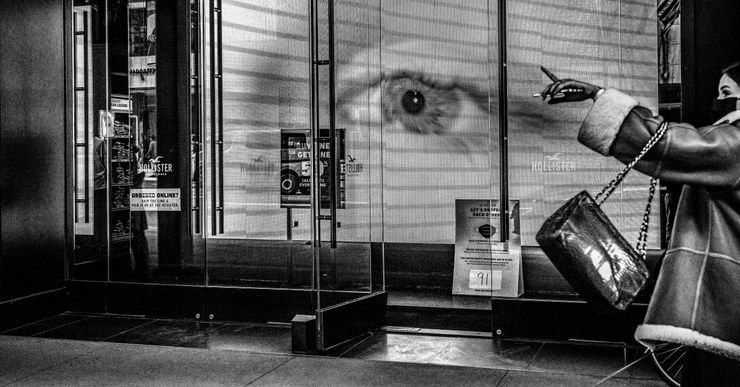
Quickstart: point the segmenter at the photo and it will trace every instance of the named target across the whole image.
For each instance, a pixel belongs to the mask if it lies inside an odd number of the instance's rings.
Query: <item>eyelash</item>
[[[404,129],[412,133],[425,134],[442,134],[448,130],[448,124],[458,117],[460,110],[460,92],[456,87],[436,84],[418,75],[401,73],[388,77],[384,77],[381,82],[380,89],[382,93],[382,112],[384,120],[391,122],[397,122]],[[406,112],[401,100],[407,91],[417,91],[424,97],[425,103],[421,111],[414,113]]]

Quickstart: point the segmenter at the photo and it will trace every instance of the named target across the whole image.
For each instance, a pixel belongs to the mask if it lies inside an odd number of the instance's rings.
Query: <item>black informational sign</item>
[[[310,197],[311,169],[311,154],[310,133],[308,129],[283,129],[281,133],[281,166],[280,181],[281,195],[281,208],[309,208],[311,202]],[[330,136],[321,136],[316,140],[319,148],[319,159],[316,163],[320,170],[321,208],[330,208],[331,188],[330,168],[331,162],[331,150],[332,142]],[[338,175],[337,208],[345,208],[345,162],[344,129],[337,129],[335,143],[337,150],[338,165],[335,166],[335,170]],[[321,132],[329,132],[325,128]]]

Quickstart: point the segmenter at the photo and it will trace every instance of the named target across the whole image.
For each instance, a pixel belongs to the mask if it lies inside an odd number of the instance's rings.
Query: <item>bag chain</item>
[[[646,250],[647,238],[649,223],[649,217],[651,210],[651,204],[655,191],[656,184],[658,179],[652,177],[648,200],[642,222],[635,250],[642,256],[643,260],[646,260]]]
[[[599,192],[594,199],[596,203],[600,206],[604,203],[617,187],[624,179],[629,172],[636,164],[663,136],[667,130],[668,124],[664,121],[659,128],[637,156],[618,173],[616,177]],[[649,215],[651,211],[651,204],[655,191],[655,187],[657,183],[657,178],[653,177],[651,181],[648,200],[639,233],[638,240],[636,247],[637,252],[641,254],[644,261],[646,257],[646,253],[647,233],[649,225]]]

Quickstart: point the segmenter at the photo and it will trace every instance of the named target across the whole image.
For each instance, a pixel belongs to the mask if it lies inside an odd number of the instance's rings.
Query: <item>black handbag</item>
[[[640,230],[636,247],[632,248],[599,207],[612,193],[638,161],[662,138],[667,128],[665,121],[638,155],[594,198],[586,191],[582,191],[569,200],[546,220],[536,235],[536,239],[545,253],[559,271],[575,290],[597,310],[625,310],[645,286],[650,274],[645,261],[647,234],[652,199],[654,195],[657,178],[651,178],[648,201]]]

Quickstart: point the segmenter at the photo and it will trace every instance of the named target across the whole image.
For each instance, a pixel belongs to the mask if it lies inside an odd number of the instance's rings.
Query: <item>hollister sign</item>
[[[173,172],[173,164],[169,163],[162,162],[162,156],[157,156],[156,158],[151,160],[147,163],[142,165],[142,171],[147,173],[147,175],[154,176],[163,176]]]

